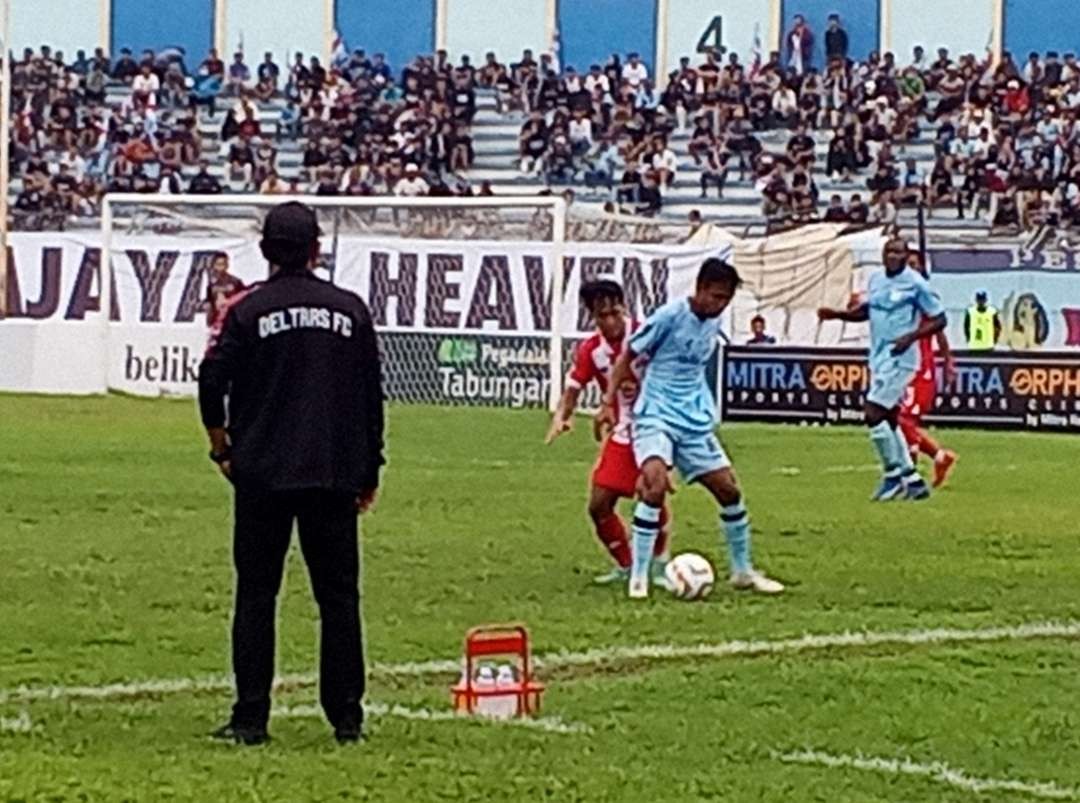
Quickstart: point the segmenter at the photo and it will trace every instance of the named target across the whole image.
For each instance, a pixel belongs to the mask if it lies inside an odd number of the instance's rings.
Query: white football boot
[[[752,569],[746,572],[732,573],[729,580],[731,586],[736,590],[750,590],[756,593],[774,595],[782,593],[785,589],[784,585],[779,582],[768,577],[759,571]]]

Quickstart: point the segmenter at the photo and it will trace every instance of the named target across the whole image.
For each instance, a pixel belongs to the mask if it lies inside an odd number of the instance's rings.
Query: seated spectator
[[[223,189],[218,179],[213,175],[209,173],[209,163],[202,160],[199,164],[199,170],[189,183],[188,192],[192,194],[201,194],[212,195],[221,194]]]
[[[869,218],[869,208],[862,200],[860,195],[857,193],[852,195],[848,205],[847,216],[849,222],[855,224],[864,224],[868,222]]]
[[[251,73],[244,61],[244,57],[242,52],[235,52],[233,61],[228,69],[225,87],[227,93],[236,96],[241,95],[251,79]]]
[[[219,58],[217,50],[212,48],[208,52],[207,58],[200,64],[200,71],[205,70],[205,74],[218,77],[223,83],[226,77],[225,72],[225,63]]]
[[[660,188],[660,175],[657,171],[649,170],[644,175],[640,186],[637,192],[637,204],[635,208],[636,213],[648,217],[654,216],[660,212],[663,203]]]
[[[280,69],[274,60],[271,52],[264,53],[264,61],[257,67],[257,75],[259,83],[264,83],[273,88],[275,94],[278,89],[280,77]]]
[[[843,223],[848,222],[848,213],[844,206],[842,197],[837,194],[832,194],[829,204],[823,217],[823,221],[829,223]]]
[[[541,167],[549,142],[549,132],[542,113],[538,110],[534,110],[523,126],[519,135],[519,153],[521,160],[521,172],[526,175],[535,174]]]
[[[787,146],[787,156],[793,165],[814,165],[816,145],[814,139],[807,132],[805,124],[799,124],[794,134],[789,140]]]
[[[161,87],[160,80],[149,65],[144,64],[141,68],[139,74],[132,79],[132,103],[136,110],[143,110],[156,107],[157,103],[157,95]]]
[[[892,203],[890,195],[880,193],[870,210],[869,217],[869,221],[873,223],[889,226],[895,225],[897,221],[898,215],[896,206]]]
[[[189,97],[189,103],[194,111],[201,107],[206,107],[208,114],[212,116],[216,113],[216,100],[222,89],[222,81],[220,76],[207,72],[205,64],[194,78],[192,87]]]
[[[701,197],[706,198],[708,186],[714,186],[717,191],[717,198],[723,198],[723,193],[728,173],[727,165],[730,157],[730,153],[727,148],[725,142],[722,140],[715,143],[709,152],[700,177]]]
[[[926,200],[926,188],[927,178],[923,171],[919,168],[915,159],[909,157],[906,161],[901,178],[900,186],[896,194],[896,200],[901,205],[907,204],[920,205]]]
[[[126,47],[121,49],[121,54],[112,67],[111,77],[115,80],[122,83],[130,84],[139,73],[139,66],[132,56],[132,51]]]
[[[678,167],[678,160],[674,152],[663,137],[653,137],[652,146],[649,165],[655,173],[657,181],[661,187],[670,187],[675,183]]]
[[[404,176],[393,185],[393,194],[397,196],[410,197],[426,196],[429,192],[431,186],[419,173],[418,165],[409,162],[404,169]]]

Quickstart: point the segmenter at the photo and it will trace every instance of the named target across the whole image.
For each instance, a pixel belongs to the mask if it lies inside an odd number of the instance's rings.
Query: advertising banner
[[[869,378],[865,350],[731,347],[725,350],[722,369],[721,411],[725,421],[773,421],[821,424],[860,422]],[[957,380],[952,387],[945,387],[940,374],[934,409],[923,417],[929,422],[949,426],[971,426],[1080,432],[1080,360],[1070,352],[1041,354],[956,352]]]

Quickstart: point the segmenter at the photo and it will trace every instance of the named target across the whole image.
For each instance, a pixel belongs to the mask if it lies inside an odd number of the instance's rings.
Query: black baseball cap
[[[312,208],[299,202],[287,202],[271,208],[264,221],[262,235],[264,241],[308,244],[320,237],[322,232],[318,224],[317,217]]]

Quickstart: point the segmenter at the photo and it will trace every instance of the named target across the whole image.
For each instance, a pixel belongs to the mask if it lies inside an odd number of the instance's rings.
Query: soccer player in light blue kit
[[[656,311],[630,339],[615,365],[597,420],[601,427],[615,426],[615,395],[621,386],[635,377],[631,366],[639,355],[647,356],[644,378],[633,411],[633,450],[641,472],[638,502],[634,512],[629,597],[648,597],[650,563],[660,524],[661,510],[670,487],[668,472],[674,465],[687,483],[698,483],[707,489],[721,506],[721,520],[730,555],[732,586],[773,595],[784,591],[783,585],[754,570],[750,558],[750,530],[748,514],[730,462],[716,436],[716,404],[706,382],[706,370],[716,348],[720,331],[719,317],[730,302],[741,281],[735,269],[718,258],[706,259],[698,274],[694,295],[670,302]]]
[[[885,245],[883,251],[884,271],[870,277],[866,302],[847,310],[823,308],[818,311],[820,320],[841,320],[851,322],[870,321],[870,386],[865,403],[865,418],[873,445],[883,464],[883,478],[872,499],[882,501],[904,496],[909,499],[924,499],[930,496],[929,487],[916,470],[904,438],[898,426],[899,409],[907,387],[918,369],[919,357],[915,344],[922,338],[933,336],[946,327],[946,316],[940,300],[927,281],[918,271],[908,268],[908,249],[904,239],[892,238]]]

